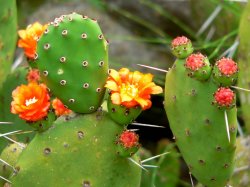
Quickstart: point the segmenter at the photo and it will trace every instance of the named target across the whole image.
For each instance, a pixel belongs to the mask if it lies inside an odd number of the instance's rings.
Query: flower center
[[[28,106],[37,102],[39,100],[35,98],[37,97],[34,96],[33,98],[29,99],[28,98],[25,102],[25,105]]]
[[[127,84],[126,86],[125,83],[122,87],[122,92],[134,98],[135,97],[138,95],[138,89],[136,85]]]

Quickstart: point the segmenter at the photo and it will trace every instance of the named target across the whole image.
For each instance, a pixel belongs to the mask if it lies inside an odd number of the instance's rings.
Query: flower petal
[[[112,80],[108,80],[105,85],[105,87],[113,91],[118,91],[119,89],[118,85],[116,84],[117,83]]]
[[[116,93],[112,93],[111,98],[112,103],[118,105],[122,104],[121,103],[121,101],[120,94],[115,92]]]

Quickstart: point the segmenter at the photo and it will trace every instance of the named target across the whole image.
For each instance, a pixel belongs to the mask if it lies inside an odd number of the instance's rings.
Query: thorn
[[[152,165],[142,165],[143,167],[154,168],[158,168],[160,166]]]
[[[155,70],[167,73],[169,71],[166,70],[154,67],[141,64],[136,64],[139,66],[144,67]]]
[[[13,122],[0,122],[0,124],[13,124]]]
[[[162,128],[166,128],[163,126],[154,125],[150,124],[146,124],[134,122],[135,123],[131,123],[131,125],[144,126],[149,127]]]
[[[20,132],[15,133],[18,134],[25,134],[35,132],[30,130],[31,131],[24,131],[20,130]],[[1,134],[0,133],[0,135],[1,135]]]
[[[138,166],[142,169],[148,172],[148,170],[144,168],[141,164],[138,163],[130,157],[127,159],[129,160],[133,163]]]
[[[230,86],[230,87],[238,90],[250,92],[250,90],[248,89],[242,88],[235,86]]]
[[[12,182],[2,176],[0,176],[0,178],[4,180],[9,183],[13,183]]]
[[[2,136],[5,138],[14,143],[15,143],[24,149],[26,147],[24,145],[12,139],[7,136]]]
[[[226,129],[229,142],[230,144],[230,136],[229,127],[227,113],[225,109],[224,114],[226,126]]]
[[[18,131],[7,132],[9,133],[0,134],[0,137],[7,136],[5,135],[15,134],[19,132],[21,132],[21,130],[16,130]]]
[[[194,187],[194,185],[192,177],[192,173],[190,172],[189,171],[190,179],[192,187]]]
[[[15,171],[15,168],[7,162],[3,160],[0,158],[0,161],[6,165],[10,167]]]
[[[141,161],[142,164],[146,162],[150,161],[154,159],[162,156],[170,153],[171,152],[167,152],[160,154],[146,159],[145,159]]]

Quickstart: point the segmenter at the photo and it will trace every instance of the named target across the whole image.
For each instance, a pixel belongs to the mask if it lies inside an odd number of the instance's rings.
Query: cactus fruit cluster
[[[235,83],[238,71],[237,64],[230,59],[224,58],[216,62],[213,69],[205,56],[199,53],[194,55],[190,53],[186,43],[183,44],[183,36],[175,39],[172,45],[177,46],[179,40],[180,49],[186,49],[183,55],[181,51],[176,52],[176,47],[174,49],[173,54],[176,54],[177,59],[170,71],[166,74],[165,91],[165,108],[176,143],[193,176],[204,185],[210,187],[221,187],[227,184],[232,174],[234,167],[235,144],[237,129],[235,98],[235,93],[231,90],[229,86]],[[188,45],[191,49],[191,44]]]

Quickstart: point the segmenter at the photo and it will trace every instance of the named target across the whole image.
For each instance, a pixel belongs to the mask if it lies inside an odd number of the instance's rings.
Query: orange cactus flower
[[[70,114],[72,111],[66,108],[62,102],[57,98],[52,101],[52,106],[55,110],[55,114],[58,116]]]
[[[43,33],[47,27],[47,25],[41,25],[40,23],[36,22],[35,23],[30,25],[25,29],[27,30],[20,30],[19,29],[18,34],[20,38],[18,41],[18,47],[20,47],[24,49],[25,54],[28,58],[33,59],[35,58],[35,54],[37,45],[37,41],[39,38]]]
[[[111,90],[111,100],[113,104],[122,105],[127,106],[125,107],[129,108],[140,105],[143,110],[150,108],[152,104],[150,100],[151,96],[151,94],[158,94],[163,92],[162,88],[161,87],[156,85],[152,82],[153,76],[152,74],[144,74],[137,71],[133,72],[131,72],[126,68],[121,68],[118,73],[116,70],[111,69],[110,72],[109,77],[106,83],[105,87]]]
[[[27,121],[34,122],[40,120],[44,117],[46,116],[50,106],[50,97],[48,93],[46,85],[42,84],[38,85],[36,82],[32,82],[27,85],[22,85],[17,87],[12,93],[13,100],[11,103],[11,112],[14,114],[19,114],[19,117]]]
[[[30,69],[26,77],[27,81],[30,82],[34,82],[32,81],[38,82],[40,79],[40,73],[38,69]]]

